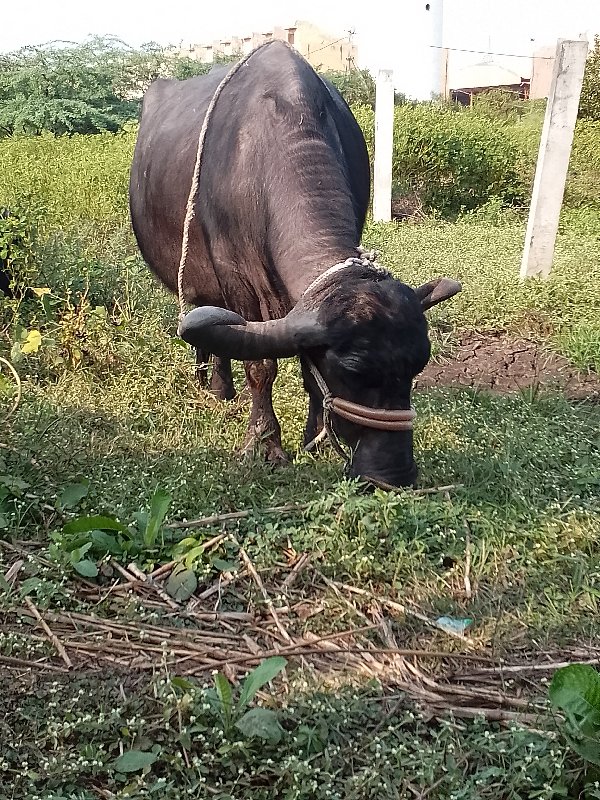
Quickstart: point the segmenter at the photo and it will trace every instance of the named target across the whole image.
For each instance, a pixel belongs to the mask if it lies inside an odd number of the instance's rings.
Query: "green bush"
[[[76,225],[86,222],[122,223],[127,218],[128,196],[128,174],[135,142],[135,130],[131,127],[128,131],[115,135],[104,133],[95,136],[77,135],[70,137],[56,137],[50,134],[33,137],[11,137],[0,140],[0,206],[26,208],[31,215],[37,215],[46,229]]]
[[[477,208],[493,198],[500,198],[504,205],[520,204],[526,199],[529,189],[529,174],[522,169],[522,162],[525,157],[522,141],[514,132],[514,127],[469,111],[437,104],[398,105],[395,110],[393,166],[393,178],[397,194],[403,195],[417,194],[427,210],[446,215]],[[355,114],[364,131],[371,157],[374,149],[374,115],[367,107],[355,108]]]
[[[397,106],[395,110],[393,173],[395,192],[403,196],[417,195],[427,211],[446,216],[483,207],[491,201],[502,206],[524,204],[529,198],[538,150],[543,110],[537,105],[524,104],[526,109],[516,122],[489,116],[489,110],[457,109],[451,106],[427,103]],[[78,228],[83,224],[101,225],[128,224],[128,177],[136,135],[136,126],[132,124],[123,133],[88,136],[55,137],[51,135],[0,138],[0,206],[24,208],[31,217],[37,218],[42,231]],[[581,120],[577,124],[565,204],[573,208],[596,204],[600,182],[600,122]],[[364,133],[371,158],[374,150],[374,112],[369,106],[353,106],[353,112]]]
[[[600,120],[581,119],[577,121],[570,162],[569,177],[565,194],[565,204],[571,207],[579,207],[590,204],[599,204],[600,200]]]
[[[600,36],[596,35],[594,39],[594,44],[588,56],[584,76],[579,106],[579,117],[599,121],[600,119]]]

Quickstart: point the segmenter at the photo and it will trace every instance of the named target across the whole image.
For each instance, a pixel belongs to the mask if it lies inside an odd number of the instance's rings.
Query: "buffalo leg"
[[[322,400],[311,393],[309,395],[309,408],[307,422],[305,428],[303,445],[305,447],[314,440],[323,428],[323,409]]]
[[[259,361],[248,361],[244,362],[248,388],[251,395],[251,411],[248,429],[243,449],[244,454],[253,453],[257,450],[264,452],[265,460],[275,463],[283,463],[289,460],[282,448],[281,441],[281,430],[272,405],[272,389],[277,373],[277,361],[267,359]]]
[[[201,388],[205,389],[209,388],[211,393],[220,400],[230,400],[235,398],[236,394],[235,386],[233,380],[230,360],[218,357],[212,357],[212,372],[209,384],[208,375],[209,364],[211,359],[211,354],[196,347],[196,377]]]
[[[195,369],[196,377],[201,388],[206,389],[208,385],[208,372],[210,356],[208,352],[204,351],[199,348],[195,348],[196,358],[196,365]]]
[[[218,357],[214,357],[210,386],[211,393],[221,400],[231,400],[235,398],[236,394],[236,390],[234,385],[230,359]]]

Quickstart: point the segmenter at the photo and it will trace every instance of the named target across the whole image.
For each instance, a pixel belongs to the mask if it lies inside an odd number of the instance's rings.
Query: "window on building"
[[[287,40],[290,45],[294,45],[295,33],[295,29],[288,29],[287,34]]]

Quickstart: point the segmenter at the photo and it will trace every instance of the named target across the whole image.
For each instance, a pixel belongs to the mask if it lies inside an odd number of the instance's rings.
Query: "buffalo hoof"
[[[290,463],[292,458],[283,450],[280,444],[268,440],[252,437],[244,445],[239,452],[240,456],[246,460],[255,460],[260,461],[277,466],[282,466]]]
[[[221,401],[230,401],[235,399],[237,395],[235,387],[231,385],[214,385],[211,383],[209,390],[212,395],[217,399]]]
[[[291,463],[291,457],[280,447],[274,445],[272,448],[268,449],[265,455],[265,458],[267,462],[276,466],[281,466]]]

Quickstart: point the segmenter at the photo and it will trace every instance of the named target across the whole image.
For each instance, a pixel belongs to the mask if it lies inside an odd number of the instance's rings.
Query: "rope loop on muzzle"
[[[347,452],[338,437],[332,425],[331,415],[334,399],[325,381],[317,368],[311,360],[307,358],[307,363],[310,371],[322,395],[323,412],[323,431],[314,438],[310,443],[305,446],[305,451],[310,451],[324,438],[323,433],[324,430],[333,447],[345,463],[346,466],[350,464],[352,459],[352,451]]]
[[[310,450],[324,438],[324,430],[336,451],[348,465],[352,459],[352,453],[347,454],[333,427],[331,418],[333,413],[340,417],[360,426],[383,431],[408,431],[412,430],[416,413],[414,409],[379,409],[361,405],[337,397],[332,394],[325,380],[312,360],[307,359],[307,365],[322,395],[323,410],[323,431],[306,446],[304,450]]]

